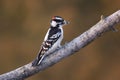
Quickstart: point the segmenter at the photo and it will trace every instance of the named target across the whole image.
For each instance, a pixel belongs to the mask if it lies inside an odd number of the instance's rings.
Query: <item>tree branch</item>
[[[77,51],[79,51],[79,50],[87,45],[93,41],[104,33],[111,30],[116,30],[115,27],[116,24],[120,22],[120,10],[118,10],[118,11],[109,16],[105,18],[102,16],[101,15],[101,20],[95,25],[85,32],[76,38],[74,39],[70,42],[61,47],[59,50],[57,50],[53,53],[45,57],[45,58],[42,62],[40,66],[36,67],[32,67],[31,64],[32,66],[32,62],[30,62],[30,63],[19,68],[4,74],[0,75],[0,80],[22,80],[37,73],[38,72],[43,70],[46,69],[54,64],[55,64],[64,58],[69,57],[67,56],[71,55]]]

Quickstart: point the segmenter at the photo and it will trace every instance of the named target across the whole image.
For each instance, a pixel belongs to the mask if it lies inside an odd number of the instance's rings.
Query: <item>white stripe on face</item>
[[[62,20],[62,18],[56,17],[57,20]]]
[[[52,21],[51,24],[51,26],[56,27],[57,24],[56,21]]]

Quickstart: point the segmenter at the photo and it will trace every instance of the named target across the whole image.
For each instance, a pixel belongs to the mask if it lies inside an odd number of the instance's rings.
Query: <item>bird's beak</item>
[[[65,25],[69,24],[69,22],[65,20],[64,19],[64,23]]]

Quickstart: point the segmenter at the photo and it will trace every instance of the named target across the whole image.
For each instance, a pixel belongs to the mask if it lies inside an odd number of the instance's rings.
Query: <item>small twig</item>
[[[110,29],[115,30],[116,30],[115,27],[116,24],[120,22],[120,10],[118,10],[118,11],[109,16],[105,18],[102,16],[101,15],[101,20],[95,25],[85,32],[76,38],[74,39],[70,42],[61,47],[60,49],[49,55],[45,57],[45,58],[42,62],[40,66],[36,67],[32,67],[30,62],[29,64],[28,64],[21,67],[17,69],[4,74],[0,75],[0,80],[22,80],[37,73],[38,72],[42,71],[42,70],[46,69],[54,64],[58,62],[64,58],[69,57],[67,56],[71,55],[77,51],[78,51],[82,48],[89,44],[90,43],[102,34],[106,32],[112,30]]]

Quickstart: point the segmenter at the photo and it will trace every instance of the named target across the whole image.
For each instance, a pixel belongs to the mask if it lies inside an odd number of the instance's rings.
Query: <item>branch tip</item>
[[[104,20],[105,18],[105,16],[103,15],[101,15],[101,20]]]

